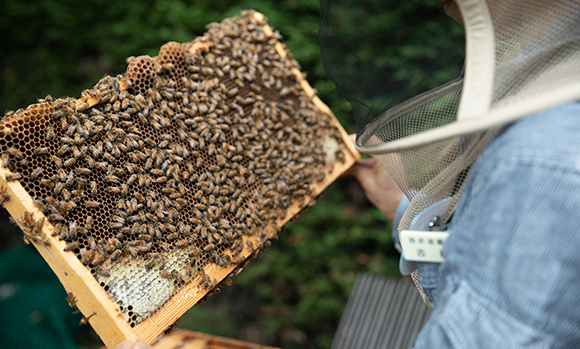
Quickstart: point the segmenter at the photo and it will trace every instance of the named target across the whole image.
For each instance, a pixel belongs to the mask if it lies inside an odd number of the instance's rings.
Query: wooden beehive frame
[[[180,289],[156,312],[134,327],[130,327],[126,320],[120,314],[118,308],[90,272],[73,253],[64,252],[65,242],[51,235],[53,228],[51,224],[45,223],[41,229],[47,238],[45,244],[33,243],[58,277],[65,289],[76,297],[76,306],[83,314],[101,338],[107,347],[112,348],[118,343],[126,339],[150,343],[154,342],[163,331],[176,321],[188,310],[207,294],[205,292],[195,292],[199,290],[197,277]],[[6,180],[9,170],[0,167],[0,186],[6,189],[6,193],[10,198],[3,205],[23,228],[21,218],[26,211],[37,219],[43,217],[43,213],[35,206],[32,199],[19,182]],[[339,122],[333,117],[336,127],[341,131],[344,142],[344,161],[335,163],[331,173],[321,182],[314,184],[314,196],[319,194],[354,163],[359,156]],[[316,106],[325,114],[332,115],[331,111],[318,97],[297,68],[291,68],[302,88]],[[207,273],[219,282],[231,273],[237,266],[222,267],[212,264],[206,268]],[[277,221],[277,226],[281,227],[305,206],[295,202],[288,207],[286,217]],[[190,48],[190,52],[199,54],[207,48],[203,42],[198,42]],[[77,101],[78,105],[86,103],[92,106],[99,102],[94,98],[85,96]],[[275,47],[281,57],[287,56],[284,45],[278,42]],[[244,243],[244,250],[240,253],[244,257],[249,257],[253,252]],[[253,13],[254,18],[260,23],[265,23],[264,15]],[[274,34],[271,28],[264,24],[264,32],[268,37]],[[258,240],[254,235],[251,240]],[[120,80],[122,89],[124,82]]]
[[[260,345],[244,341],[217,336],[210,335],[198,332],[182,330],[178,329],[163,338],[153,346],[156,349],[201,349],[207,348],[224,349],[276,349],[273,347]]]
[[[239,349],[276,349],[275,347],[267,346],[245,341],[207,334],[199,332],[179,329],[176,330],[167,335],[166,335],[153,345],[153,349]]]

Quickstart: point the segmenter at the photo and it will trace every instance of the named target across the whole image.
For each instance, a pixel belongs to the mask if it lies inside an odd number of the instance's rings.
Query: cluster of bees
[[[20,224],[23,228],[24,237],[23,238],[25,243],[29,244],[33,242],[39,244],[48,244],[48,240],[42,232],[42,228],[45,221],[45,217],[35,220],[32,213],[25,212],[22,217]]]
[[[7,180],[18,180],[54,227],[52,235],[66,242],[65,250],[73,253],[94,273],[107,278],[109,271],[104,265],[129,256],[143,261],[147,269],[156,268],[179,285],[201,274],[200,285],[212,289],[217,281],[205,274],[204,267],[211,263],[224,267],[244,263],[243,249],[250,249],[255,255],[265,248],[279,227],[277,222],[283,220],[290,203],[299,202],[303,207],[313,194],[313,184],[323,180],[332,168],[323,144],[329,138],[342,145],[341,135],[332,119],[314,106],[290,69],[299,67],[295,61],[276,52],[277,35],[266,36],[260,23],[247,11],[241,16],[210,25],[205,35],[188,44],[170,43],[163,45],[157,58],[145,56],[130,59],[126,75],[102,78],[94,88],[83,92],[83,98],[45,99],[0,121],[0,151],[3,167],[10,170]],[[26,225],[25,241],[42,242],[43,219],[36,220],[27,212],[22,219]],[[189,261],[187,270],[167,270],[165,255],[177,249],[183,249]],[[191,53],[189,49],[200,42],[207,46],[201,54]],[[339,148],[332,156],[340,160],[343,155]]]

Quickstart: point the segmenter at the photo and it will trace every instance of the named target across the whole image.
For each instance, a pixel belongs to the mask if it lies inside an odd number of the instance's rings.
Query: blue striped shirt
[[[446,261],[440,264],[418,263],[419,280],[434,307],[432,314],[416,342],[415,348],[580,348],[580,103],[573,103],[527,117],[503,129],[487,146],[472,167],[461,198],[449,227],[452,232],[444,246]],[[398,218],[408,202],[401,201]]]

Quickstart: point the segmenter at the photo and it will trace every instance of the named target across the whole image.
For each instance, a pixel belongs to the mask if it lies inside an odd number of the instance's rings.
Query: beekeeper
[[[376,108],[377,88],[366,89],[364,55],[348,56],[356,47],[339,40],[352,34],[339,35],[338,27],[347,28],[348,12],[344,3],[330,0],[323,3],[320,29],[323,60],[328,74],[353,107],[358,127],[355,147],[374,158],[359,161],[350,171],[359,181],[370,199],[393,223],[397,245],[402,246],[401,272],[412,276],[427,303],[433,307],[432,314],[416,341],[415,348],[580,348],[580,102],[580,1],[439,0],[448,14],[465,28],[465,58],[461,76],[455,80],[384,109]],[[398,72],[381,76],[386,60],[379,60],[380,67],[371,74],[388,85]],[[399,39],[408,33],[403,26],[398,33],[383,33],[378,25],[375,37]],[[360,68],[348,79],[349,70],[339,68],[342,57],[351,59],[350,67]],[[368,35],[355,43],[361,45],[372,36]],[[357,2],[358,10],[373,12]],[[361,21],[357,12],[360,27],[373,21]],[[375,90],[375,95],[363,95],[366,90]]]

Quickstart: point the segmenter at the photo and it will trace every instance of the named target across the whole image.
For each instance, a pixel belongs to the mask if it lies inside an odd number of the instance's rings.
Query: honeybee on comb
[[[157,57],[139,56],[130,60],[125,74],[101,79],[94,88],[82,92],[82,98],[48,98],[0,121],[0,130],[11,129],[0,134],[0,152],[4,166],[0,170],[0,179],[12,186],[20,185],[32,200],[9,207],[9,212],[31,204],[35,220],[44,215],[46,224],[53,228],[44,256],[58,275],[60,270],[79,276],[95,294],[106,295],[111,304],[98,303],[103,309],[83,308],[83,292],[74,291],[79,309],[86,315],[98,314],[90,323],[97,327],[107,315],[118,329],[101,333],[116,333],[118,339],[135,330],[145,342],[159,335],[155,321],[170,324],[203,297],[216,293],[253,258],[259,255],[279,233],[283,224],[305,207],[329,184],[356,160],[357,154],[345,141],[347,135],[304,80],[297,64],[280,43],[263,16],[252,11],[244,11],[241,16],[210,24],[206,34],[187,44],[170,42],[162,46]],[[76,282],[61,276],[63,283]]]

